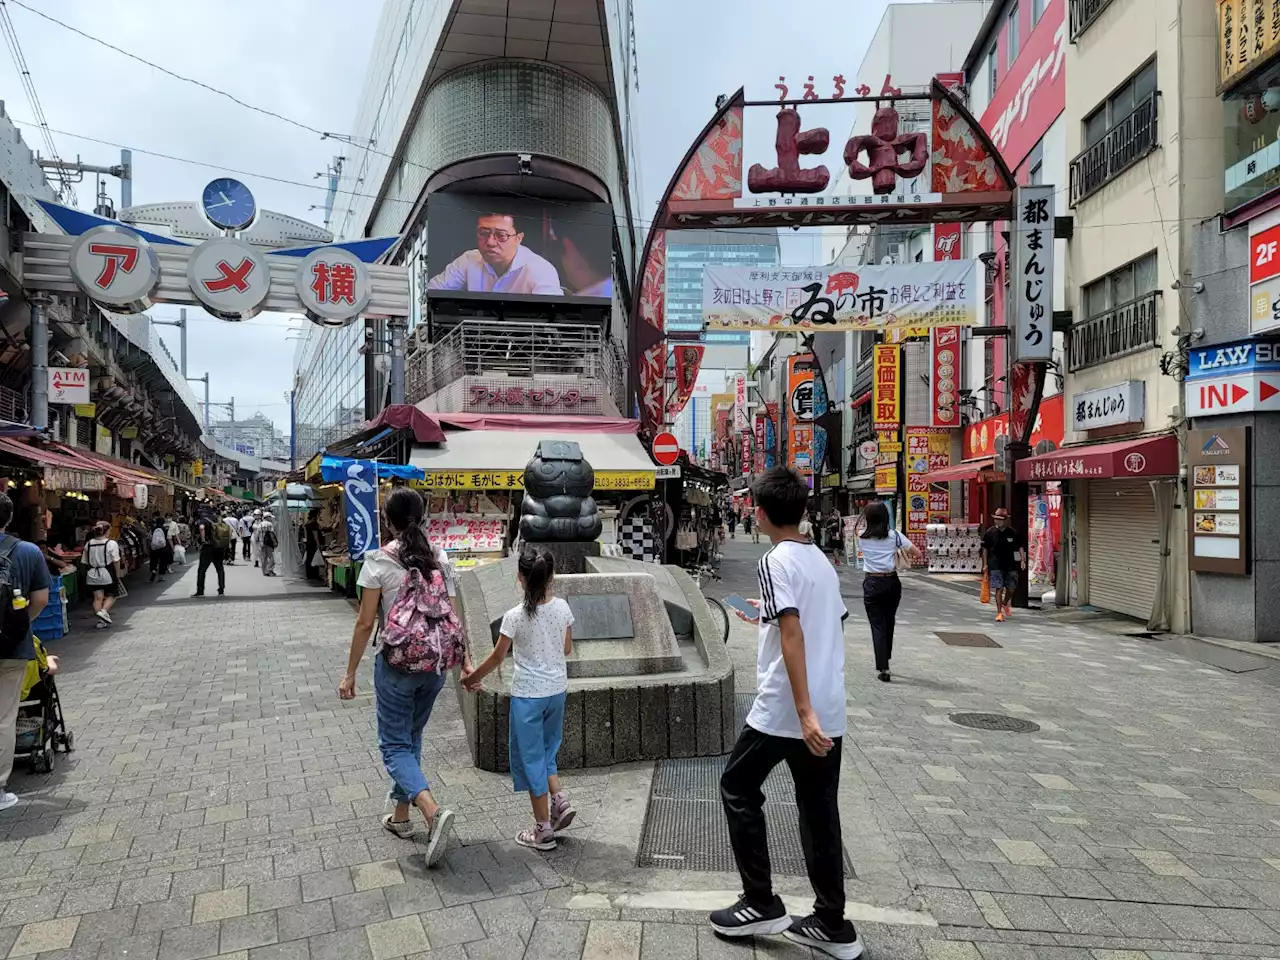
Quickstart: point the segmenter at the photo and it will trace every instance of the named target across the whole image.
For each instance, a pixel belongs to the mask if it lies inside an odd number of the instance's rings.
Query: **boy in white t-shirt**
[[[860,957],[864,947],[852,924],[844,918],[843,851],[837,800],[842,738],[846,730],[843,621],[847,616],[837,573],[821,551],[800,531],[810,493],[806,481],[792,469],[774,468],[763,475],[753,488],[757,524],[774,545],[759,563],[760,607],[756,698],[720,782],[731,841],[745,892],[733,906],[711,913],[712,928],[726,937],[784,933],[789,939],[843,960]],[[813,915],[793,921],[779,897],[772,892],[761,785],[779,762],[787,763],[795,782],[805,860],[816,897]]]

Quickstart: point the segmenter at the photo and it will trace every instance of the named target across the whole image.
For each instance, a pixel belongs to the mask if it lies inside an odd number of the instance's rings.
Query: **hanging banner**
[[[766,418],[762,417],[757,417],[754,422],[754,471],[761,474],[766,468],[765,460]]]
[[[954,261],[935,263],[889,264],[858,267],[857,271],[836,265],[786,269],[705,266],[703,288],[703,318],[708,330],[744,330],[785,331],[890,330],[951,325],[976,325],[981,315],[983,293],[978,278],[977,261]]]
[[[1011,225],[1011,268],[1008,324],[1012,329],[1013,361],[1051,360],[1053,350],[1052,322],[1054,281],[1054,187],[1050,185],[1020,186],[1014,194],[1015,218]]]
[[[779,421],[780,407],[777,402],[766,402],[766,407],[764,451],[765,469],[771,469],[779,464],[778,453],[778,443],[780,435]]]
[[[675,383],[668,405],[667,415],[669,421],[673,421],[685,407],[692,396],[695,388],[698,374],[705,349],[703,345],[689,345],[681,344],[673,347],[674,372]]]
[[[945,429],[915,426],[905,429],[907,506],[905,531],[909,539],[924,551],[926,540],[927,525],[931,522],[945,522],[949,517],[949,490],[945,485],[929,484],[925,478],[930,472],[950,465],[951,433]]]
[[[901,422],[901,348],[894,344],[878,344],[873,347],[873,374],[874,378],[873,393],[873,421],[876,431],[896,429]]]
[[[931,332],[930,349],[930,404],[931,426],[951,429],[960,425],[959,390],[962,358],[961,343],[961,328],[957,326],[934,327]]]
[[[379,548],[380,540],[378,516],[378,484],[376,464],[370,461],[354,460],[346,464],[346,478],[342,481],[346,520],[348,555],[354,560],[361,560],[367,552]]]
[[[734,425],[735,431],[742,433],[748,429],[747,393],[747,379],[745,374],[739,373],[735,378]]]
[[[748,431],[741,432],[741,452],[740,471],[742,475],[749,475],[753,470],[754,466],[753,435]]]

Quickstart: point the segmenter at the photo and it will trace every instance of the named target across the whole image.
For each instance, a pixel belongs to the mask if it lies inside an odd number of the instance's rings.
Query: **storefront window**
[[[1229,93],[1223,100],[1223,138],[1225,154],[1225,208],[1230,210],[1256,199],[1280,185],[1280,65],[1275,65],[1260,78],[1242,85]]]

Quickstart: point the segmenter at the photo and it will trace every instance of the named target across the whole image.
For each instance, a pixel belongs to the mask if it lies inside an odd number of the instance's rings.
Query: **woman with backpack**
[[[109,612],[116,600],[120,588],[119,569],[121,554],[118,543],[109,537],[110,525],[106,520],[100,520],[93,526],[91,539],[85,544],[82,561],[87,568],[86,582],[93,594],[93,612],[100,622],[98,628],[110,626],[112,622]]]
[[[442,858],[455,814],[435,802],[420,763],[423,730],[448,672],[466,660],[462,627],[452,606],[443,556],[428,543],[422,525],[425,505],[417,491],[404,487],[394,490],[384,503],[384,516],[396,539],[382,548],[365,554],[358,582],[363,591],[345,675],[338,688],[342,700],[354,699],[356,673],[379,616],[383,624],[382,645],[375,658],[374,681],[379,748],[393,785],[388,798],[396,803],[394,812],[383,817],[383,827],[400,838],[409,838],[414,832],[409,807],[416,806],[426,822],[429,836],[426,853],[426,865],[432,866]]]
[[[172,561],[172,552],[165,523],[162,517],[158,515],[154,517],[149,543],[150,563],[150,582],[156,581],[158,576],[159,581],[164,582],[169,566]]]

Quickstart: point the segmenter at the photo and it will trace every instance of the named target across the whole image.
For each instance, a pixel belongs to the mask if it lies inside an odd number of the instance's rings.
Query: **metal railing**
[[[25,423],[27,414],[27,402],[25,394],[7,387],[0,386],[0,419],[20,423]]]
[[[611,352],[600,326],[576,324],[480,320],[466,320],[434,343],[421,346],[407,361],[407,402],[419,402],[464,377],[504,375],[510,377],[534,378],[571,376],[608,385],[611,397],[615,391],[615,381],[626,367]]]
[[[1088,148],[1070,162],[1071,191],[1070,204],[1074,206],[1103,187],[1158,146],[1157,109],[1158,90],[1146,97],[1127,115],[1115,123],[1098,142]]]
[[[1070,0],[1070,40],[1073,44],[1098,18],[1112,0]]]
[[[1067,335],[1068,370],[1074,372],[1101,364],[1129,354],[1159,346],[1158,305],[1160,291],[1154,291],[1073,326]]]

